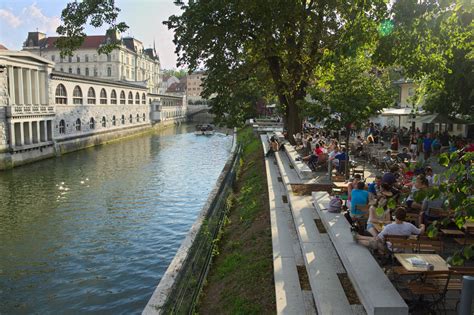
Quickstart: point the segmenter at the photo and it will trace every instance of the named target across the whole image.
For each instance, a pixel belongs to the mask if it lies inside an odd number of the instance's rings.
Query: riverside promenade
[[[293,150],[290,144],[285,144],[285,151],[280,151],[265,159],[270,207],[273,255],[275,290],[278,314],[380,314],[408,314],[408,307],[368,250],[364,247],[353,242],[349,226],[342,214],[334,215],[326,212],[329,199],[328,193],[334,187],[324,171],[305,174],[304,164],[294,161]],[[261,134],[260,136],[264,153],[269,149],[268,141],[269,135]],[[365,178],[373,176],[373,172],[367,171]]]

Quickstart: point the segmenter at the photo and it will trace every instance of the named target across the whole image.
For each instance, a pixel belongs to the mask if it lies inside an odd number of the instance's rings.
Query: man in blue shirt
[[[382,177],[381,175],[377,175],[375,178],[374,182],[368,185],[368,192],[374,195],[375,197],[380,190],[382,182]]]
[[[368,204],[368,202],[369,196],[368,191],[364,190],[365,186],[365,183],[361,181],[357,183],[357,189],[353,189],[351,193],[351,216],[353,217],[357,217],[361,215],[363,213],[356,209],[356,206],[363,206]]]
[[[424,139],[423,142],[423,146],[424,158],[425,160],[429,159],[430,155],[431,155],[432,145],[433,140],[431,139],[431,135],[428,133]]]
[[[339,160],[338,167],[337,171],[340,173],[344,173],[345,169],[344,170],[345,166],[344,162],[340,162],[342,161],[346,161],[347,157],[346,150],[346,148],[342,148],[342,152],[334,156],[334,160],[335,159]]]

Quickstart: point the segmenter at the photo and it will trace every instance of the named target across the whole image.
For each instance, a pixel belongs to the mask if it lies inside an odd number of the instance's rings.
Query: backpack
[[[340,196],[335,196],[329,201],[328,210],[329,212],[333,213],[337,213],[341,212],[342,204],[342,200],[338,197]]]

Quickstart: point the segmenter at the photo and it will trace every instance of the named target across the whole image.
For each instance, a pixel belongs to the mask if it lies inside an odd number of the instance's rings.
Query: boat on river
[[[198,124],[200,125],[196,125],[195,135],[210,135],[214,134],[214,126],[210,124]]]

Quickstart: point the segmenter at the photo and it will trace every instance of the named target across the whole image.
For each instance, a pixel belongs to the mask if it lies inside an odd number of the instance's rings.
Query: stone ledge
[[[324,225],[353,284],[356,291],[368,314],[382,314],[387,315],[404,314],[408,314],[408,306],[397,291],[373,257],[367,248],[354,242],[350,229],[350,226],[342,213],[331,213],[324,209],[328,208],[329,200],[329,195],[325,192],[312,192],[314,205],[319,214]]]

